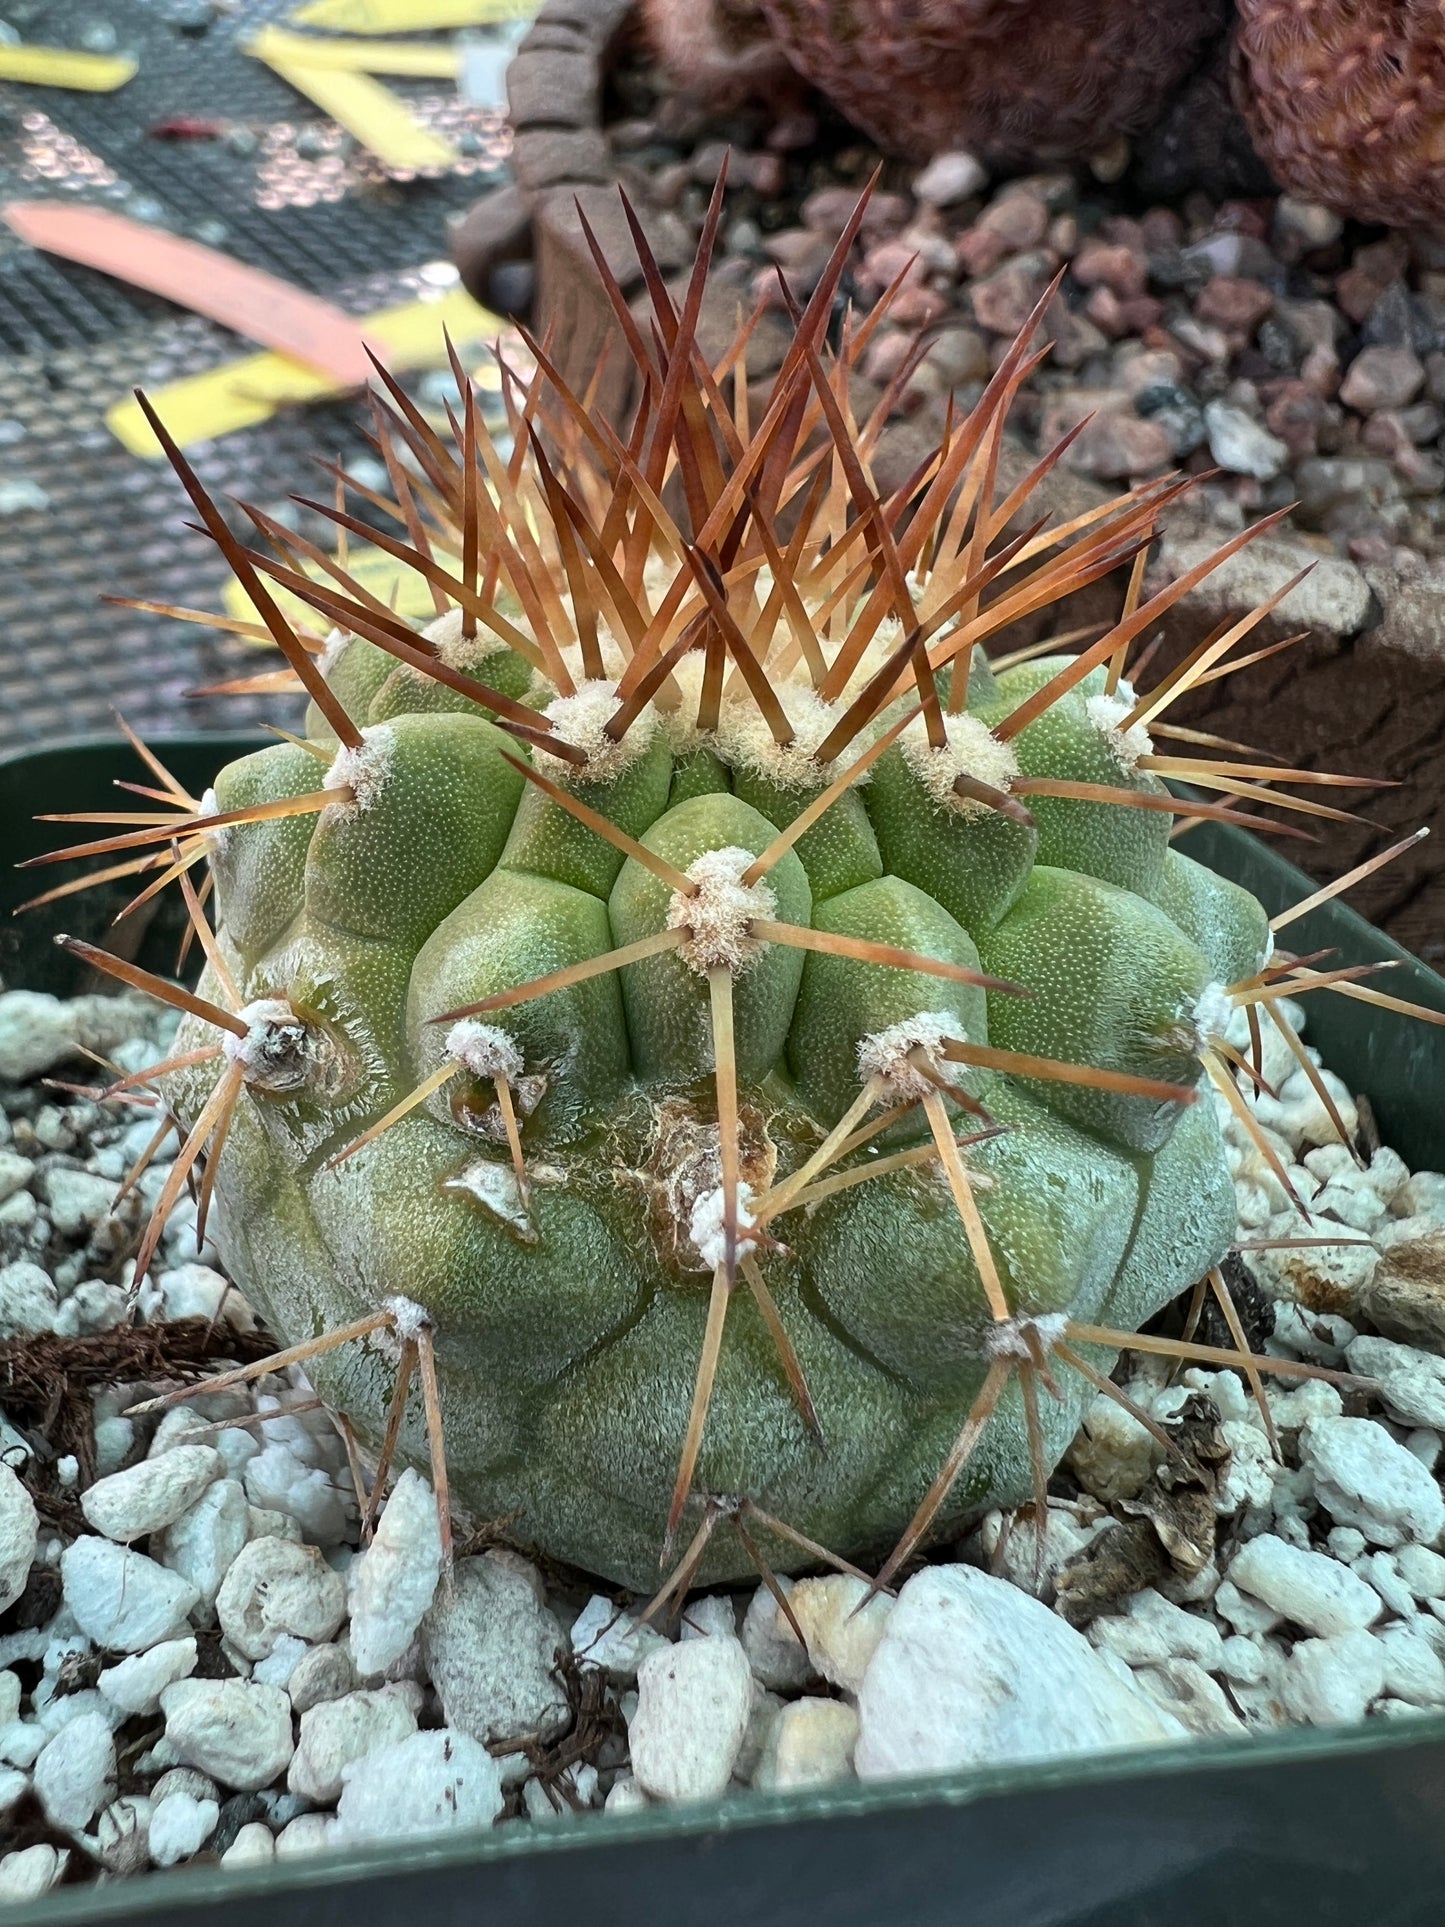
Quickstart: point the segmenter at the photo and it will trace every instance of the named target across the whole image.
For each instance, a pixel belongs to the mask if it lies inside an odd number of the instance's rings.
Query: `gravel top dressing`
[[[129,1255],[167,1171],[158,1163],[118,1208],[115,1189],[153,1131],[58,1085],[86,1075],[77,1045],[137,1070],[161,1055],[167,1019],[131,1000],[0,995],[0,1293],[5,1419],[0,1476],[0,1899],[33,1900],[53,1886],[217,1859],[229,1867],[462,1826],[559,1824],[586,1810],[644,1807],[1265,1729],[1414,1716],[1445,1704],[1445,1505],[1436,1474],[1445,1422],[1445,1175],[1407,1170],[1327,1070],[1323,1081],[1368,1161],[1356,1167],[1304,1072],[1270,1053],[1255,1110],[1311,1218],[1307,1225],[1232,1113],[1222,1117],[1236,1182],[1240,1249],[1227,1268],[1236,1316],[1257,1348],[1350,1375],[1266,1386],[1263,1412],[1243,1374],[1142,1363],[1122,1381],[1139,1417],[1100,1396],[1050,1488],[1047,1528],[995,1511],[886,1597],[842,1574],[780,1582],[792,1621],[766,1586],[695,1597],[671,1620],[508,1546],[506,1520],[475,1526],[446,1577],[436,1503],[427,1480],[406,1470],[365,1536],[344,1437],[296,1369],[134,1419],[123,1412],[150,1394],[272,1349],[208,1248],[195,1252],[193,1204],[179,1205],[129,1323]],[[1305,1235],[1352,1242],[1250,1250]]]

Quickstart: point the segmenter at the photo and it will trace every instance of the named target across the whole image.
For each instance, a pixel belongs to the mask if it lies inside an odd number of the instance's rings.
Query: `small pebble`
[[[357,1672],[364,1677],[381,1675],[407,1649],[434,1597],[442,1563],[442,1545],[435,1498],[428,1483],[410,1468],[397,1481],[381,1514],[374,1537],[351,1568],[348,1580],[351,1648]]]
[[[160,1530],[176,1521],[221,1474],[225,1465],[218,1451],[207,1445],[188,1445],[138,1463],[94,1482],[81,1496],[81,1508],[88,1522],[106,1538],[126,1543]]]
[[[1289,1544],[1274,1535],[1263,1534],[1247,1542],[1235,1555],[1229,1567],[1229,1581],[1293,1623],[1312,1633],[1335,1635],[1372,1625],[1383,1609],[1377,1593],[1354,1574],[1325,1555]]]
[[[746,1654],[736,1637],[723,1634],[676,1644],[646,1657],[638,1669],[639,1706],[629,1728],[633,1773],[648,1795],[671,1804],[719,1797],[728,1784],[747,1728],[753,1687]]]
[[[174,1866],[198,1853],[215,1830],[219,1816],[218,1802],[210,1798],[198,1799],[187,1793],[177,1793],[163,1802],[152,1814],[149,1827],[149,1850],[152,1861],[159,1867]]]
[[[116,1752],[110,1723],[98,1713],[85,1713],[63,1725],[41,1752],[34,1766],[34,1790],[48,1821],[55,1826],[72,1832],[84,1827],[115,1792]]]
[[[201,1680],[187,1679],[166,1688],[161,1697],[166,1739],[180,1762],[197,1767],[228,1788],[247,1792],[269,1785],[289,1763],[293,1749],[290,1701],[280,1689],[237,1679]]]
[[[370,1754],[346,1767],[333,1838],[339,1844],[359,1844],[492,1824],[503,1805],[500,1767],[483,1746],[466,1734],[444,1728],[420,1732]]]

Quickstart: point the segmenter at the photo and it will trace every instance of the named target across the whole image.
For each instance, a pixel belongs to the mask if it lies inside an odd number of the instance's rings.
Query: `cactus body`
[[[681,7],[672,0],[650,0],[646,9],[655,44],[681,83],[695,89],[745,86],[768,59],[764,23],[788,61],[887,151],[922,160],[942,150],[966,144],[1002,158],[1099,153],[1116,137],[1150,125],[1225,15],[1221,0],[1182,0],[1165,8],[1152,0],[760,0],[744,9],[719,5]]]
[[[286,999],[319,1041],[299,1082],[238,1106],[216,1181],[224,1249],[239,1285],[288,1340],[349,1323],[399,1293],[432,1316],[453,1494],[478,1518],[514,1515],[519,1538],[634,1587],[652,1582],[706,1319],[712,1266],[697,1240],[697,1205],[719,1183],[708,981],[677,951],[649,957],[496,1013],[520,1063],[514,1086],[531,1194],[518,1191],[491,1081],[467,1069],[345,1163],[329,1161],[446,1060],[446,1013],[667,929],[669,887],[522,779],[513,744],[475,707],[429,709],[367,641],[350,640],[328,671],[366,731],[358,796],[311,815],[219,831],[213,854],[223,951],[248,1007]],[[876,769],[767,873],[768,916],[1008,978],[1028,996],[772,943],[743,959],[733,982],[742,1177],[756,1196],[797,1168],[858,1095],[865,1041],[924,1018],[962,1038],[1192,1086],[1199,1073],[1194,1013],[1219,964],[1259,963],[1263,921],[1252,901],[1167,853],[1167,816],[1060,801],[1036,831],[930,793],[929,750],[915,721]],[[781,1248],[756,1255],[816,1405],[824,1446],[808,1432],[757,1304],[735,1292],[696,1477],[701,1492],[748,1496],[810,1537],[857,1554],[887,1546],[918,1502],[984,1377],[991,1324],[975,1257],[937,1165],[918,1161],[777,1220]],[[1004,1129],[972,1157],[981,1213],[1014,1314],[1137,1324],[1221,1257],[1233,1233],[1232,1194],[1213,1109],[957,1068],[956,1083]],[[730,745],[728,713],[706,738],[646,712],[610,769],[570,791],[684,872],[714,852],[761,853],[823,783],[790,785]],[[1102,675],[1019,734],[1020,768],[1138,785],[1089,704]],[[316,1384],[375,1447],[391,1395],[398,1340],[386,1331],[315,1361]],[[1022,1499],[1030,1488],[1026,1430],[1015,1387],[999,1407],[948,1511]],[[215,782],[222,810],[314,789],[319,763],[285,743],[234,762]],[[975,685],[995,719],[1060,667],[1057,661]],[[1083,1388],[1076,1382],[1039,1414],[1051,1460],[1072,1436]],[[843,1168],[928,1144],[928,1126],[915,1109]],[[175,1074],[170,1094],[194,1118],[216,1079],[211,1064]],[[702,1571],[732,1577],[747,1563],[721,1540]],[[494,654],[483,665],[497,687],[517,664]],[[336,747],[315,710],[311,737],[328,757]],[[415,1408],[402,1447],[425,1453]],[[770,1556],[796,1566],[798,1548],[775,1540]]]

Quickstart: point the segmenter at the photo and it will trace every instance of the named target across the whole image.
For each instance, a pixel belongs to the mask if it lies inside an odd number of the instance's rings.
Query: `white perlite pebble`
[[[465,1733],[444,1729],[419,1732],[347,1766],[333,1833],[335,1843],[354,1844],[492,1824],[503,1803],[500,1767],[483,1746]]]
[[[743,1645],[733,1636],[722,1634],[677,1644],[644,1659],[638,1670],[638,1708],[629,1728],[633,1774],[649,1796],[671,1803],[717,1798],[726,1789],[742,1744],[752,1704],[753,1682]]]
[[[1097,1617],[1087,1631],[1092,1644],[1111,1652],[1131,1666],[1154,1664],[1173,1659],[1186,1659],[1201,1665],[1207,1672],[1218,1670],[1222,1662],[1222,1636],[1210,1621],[1180,1608],[1150,1588],[1129,1598],[1124,1615]]]
[[[868,1589],[861,1580],[836,1574],[798,1582],[788,1600],[805,1638],[810,1659],[821,1677],[851,1693],[857,1693],[895,1604],[886,1594],[878,1594],[859,1610]],[[777,1630],[780,1639],[792,1631],[784,1620]]]
[[[0,1462],[0,1612],[5,1611],[24,1591],[38,1545],[38,1516],[30,1494],[12,1469]]]
[[[0,1730],[18,1718],[22,1690],[19,1676],[12,1670],[0,1671]]]
[[[1308,1632],[1329,1636],[1372,1625],[1384,1609],[1378,1594],[1355,1574],[1326,1555],[1289,1544],[1268,1533],[1246,1543],[1232,1560],[1228,1575],[1233,1584]]]
[[[34,1770],[34,1790],[50,1824],[73,1832],[83,1827],[115,1793],[116,1755],[111,1726],[101,1714],[90,1712],[71,1720],[50,1740],[37,1759]]]
[[[234,1867],[268,1864],[275,1858],[275,1842],[271,1831],[263,1822],[253,1821],[242,1826],[231,1845],[220,1857],[221,1866]]]
[[[531,1733],[548,1740],[564,1730],[570,1716],[565,1695],[552,1674],[557,1650],[565,1641],[557,1617],[540,1605],[528,1578],[485,1556],[458,1562],[450,1586],[442,1590],[422,1624],[422,1648],[448,1724],[482,1742]]]
[[[690,1601],[684,1606],[679,1625],[679,1639],[722,1636],[736,1636],[738,1630],[736,1612],[733,1602],[727,1595],[718,1594],[703,1596]]]
[[[804,1697],[785,1705],[772,1723],[752,1783],[758,1790],[776,1790],[835,1783],[852,1777],[852,1753],[859,1734],[859,1718],[852,1706],[838,1700]]]
[[[334,1822],[330,1815],[318,1813],[301,1813],[290,1821],[275,1838],[274,1848],[276,1859],[298,1858],[326,1850],[331,1846]]]
[[[52,1330],[57,1306],[56,1290],[50,1275],[34,1262],[21,1260],[0,1267],[0,1338],[39,1334]]]
[[[1371,1701],[1383,1691],[1386,1671],[1386,1650],[1381,1642],[1367,1632],[1357,1629],[1329,1637],[1298,1642],[1282,1670],[1281,1695],[1285,1709],[1292,1719],[1318,1726],[1357,1722],[1363,1718]]]
[[[253,1662],[268,1657],[281,1635],[290,1634],[314,1644],[329,1640],[342,1622],[346,1607],[346,1585],[317,1548],[267,1536],[250,1542],[234,1560],[217,1594],[216,1609],[222,1630],[238,1652]]]
[[[250,1507],[243,1484],[235,1478],[221,1478],[207,1488],[193,1505],[167,1528],[157,1549],[163,1563],[193,1584],[205,1606],[213,1606],[224,1578],[251,1536]]]
[[[865,1780],[1164,1741],[1179,1737],[1184,1730],[1048,1608],[1004,1582],[966,1566],[928,1568],[905,1585],[893,1608],[859,1692],[860,1737],[855,1752],[855,1772]]]
[[[1445,1427],[1445,1359],[1416,1348],[1373,1336],[1355,1337],[1346,1350],[1350,1370],[1378,1381],[1382,1403],[1391,1417],[1407,1426]]]
[[[755,1678],[765,1687],[774,1690],[798,1690],[814,1673],[806,1648],[802,1647],[773,1595],[765,1585],[760,1585],[751,1598],[742,1625],[741,1640]],[[795,1586],[790,1578],[779,1576],[777,1585],[790,1602]]]
[[[164,1642],[143,1652],[137,1653],[102,1671],[96,1682],[100,1694],[121,1712],[129,1716],[154,1714],[159,1708],[161,1695],[167,1687],[193,1674],[198,1661],[198,1645],[193,1635]]]
[[[187,1632],[187,1615],[198,1602],[198,1593],[183,1578],[131,1549],[100,1538],[87,1537],[75,1541],[61,1556],[61,1571],[65,1601],[79,1628],[96,1646],[125,1653],[138,1653]]]
[[[196,1855],[215,1830],[219,1816],[218,1802],[210,1798],[198,1799],[181,1791],[166,1799],[152,1814],[148,1833],[150,1858],[157,1867],[172,1867]]]
[[[1422,1707],[1445,1706],[1445,1664],[1429,1642],[1407,1626],[1391,1625],[1376,1637],[1385,1654],[1385,1688],[1392,1696]]]
[[[643,1624],[603,1595],[593,1595],[573,1625],[570,1637],[574,1656],[580,1666],[602,1668],[615,1683],[628,1684],[635,1681],[639,1664],[644,1657],[670,1643],[651,1626]]]
[[[0,1905],[17,1905],[42,1898],[62,1878],[69,1864],[70,1852],[42,1844],[5,1854],[0,1860]]]
[[[1372,1419],[1336,1418],[1310,1420],[1300,1434],[1301,1463],[1313,1474],[1320,1502],[1338,1523],[1352,1525],[1374,1544],[1392,1547],[1408,1542],[1430,1543],[1445,1529],[1445,1501],[1435,1480],[1418,1459]]]
[[[239,1679],[189,1680],[168,1687],[162,1695],[166,1739],[179,1763],[194,1766],[234,1791],[255,1791],[270,1784],[289,1763],[293,1751],[290,1702],[280,1689]]]
[[[208,1445],[185,1445],[95,1481],[81,1496],[81,1508],[88,1522],[107,1539],[126,1543],[161,1530],[180,1518],[225,1470],[221,1453]]]
[[[1223,1691],[1202,1666],[1188,1658],[1173,1658],[1135,1669],[1134,1679],[1156,1704],[1177,1719],[1186,1730],[1201,1737],[1242,1732],[1243,1723],[1231,1707]]]
[[[364,1677],[380,1675],[406,1651],[433,1599],[442,1566],[442,1545],[436,1502],[430,1485],[409,1467],[398,1479],[381,1515],[372,1543],[361,1554],[349,1572],[350,1643],[357,1672]]]
[[[347,1495],[339,1490],[327,1468],[304,1463],[284,1443],[272,1439],[244,1467],[244,1483],[252,1505],[288,1514],[297,1521],[308,1542],[323,1548],[341,1544],[349,1534],[351,1515]]]
[[[288,1790],[318,1804],[333,1804],[342,1790],[344,1769],[354,1761],[404,1739],[416,1730],[416,1715],[404,1688],[386,1687],[376,1691],[355,1692],[312,1708],[301,1719],[295,1753],[288,1772]]]
[[[323,1644],[309,1649],[292,1670],[287,1686],[294,1710],[299,1715],[322,1703],[342,1697],[356,1684],[355,1671],[350,1656],[341,1645]]]

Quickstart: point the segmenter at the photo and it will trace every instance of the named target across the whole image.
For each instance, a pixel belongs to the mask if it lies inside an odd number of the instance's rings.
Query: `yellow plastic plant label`
[[[185,447],[264,421],[281,408],[325,398],[346,391],[304,365],[277,353],[259,353],[150,391],[149,398],[180,446]],[[457,346],[477,346],[503,332],[506,325],[458,287],[436,302],[416,301],[366,316],[360,324],[367,339],[389,366],[397,370],[440,365],[445,361],[444,328]],[[163,453],[137,404],[129,398],[108,409],[105,423],[128,450],[150,460]]]
[[[122,56],[104,55],[41,46],[19,45],[0,45],[0,80],[96,92],[114,91],[133,78],[138,70],[136,61]]]
[[[358,71],[418,78],[456,79],[461,57],[453,46],[434,43],[390,43],[373,39],[344,39],[294,34],[275,27],[266,27],[248,42],[247,51],[271,64],[300,65],[343,71]]]
[[[295,24],[338,32],[377,34],[453,29],[498,24],[530,17],[538,11],[539,0],[311,0],[290,17]]]
[[[456,148],[417,122],[401,98],[365,73],[266,58],[275,73],[305,95],[392,169],[408,171],[452,167],[459,158]]]
[[[423,624],[432,619],[437,611],[424,577],[384,551],[352,542],[345,563],[352,577],[407,621]],[[293,592],[276,584],[268,584],[271,592],[293,623],[314,632],[326,628],[325,618]],[[260,621],[259,613],[244,589],[233,577],[227,583],[223,595],[225,612],[243,621]],[[303,572],[319,583],[334,585],[318,565],[306,561]]]

